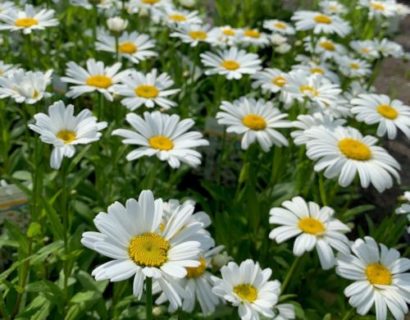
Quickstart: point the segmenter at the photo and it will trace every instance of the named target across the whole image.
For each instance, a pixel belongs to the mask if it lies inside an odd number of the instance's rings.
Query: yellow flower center
[[[316,16],[315,17],[314,19],[316,23],[321,24],[330,24],[332,23],[332,19],[328,16],[320,14]]]
[[[247,37],[254,38],[256,39],[261,37],[259,36],[261,36],[259,31],[255,29],[248,29],[244,31],[244,35]]]
[[[382,3],[378,2],[372,2],[371,5],[372,9],[376,11],[383,11],[385,10],[385,6]]]
[[[398,114],[397,110],[389,105],[379,105],[377,108],[377,112],[384,117],[388,119],[393,120],[397,118],[399,114]]]
[[[272,83],[279,87],[283,87],[287,82],[285,78],[281,76],[278,76],[273,79],[272,78]]]
[[[149,144],[152,148],[164,151],[166,151],[170,150],[174,148],[174,144],[172,140],[165,136],[161,135],[157,135],[152,137],[148,140]]]
[[[334,46],[333,42],[329,41],[321,41],[319,45],[324,49],[328,51],[335,51],[335,44]]]
[[[242,118],[242,123],[247,127],[253,130],[257,130],[256,131],[265,129],[266,127],[266,122],[264,118],[259,115],[253,114],[248,114]]]
[[[110,77],[103,75],[91,75],[86,81],[86,83],[87,85],[99,88],[105,89],[109,88],[112,84],[112,80]]]
[[[255,301],[257,299],[258,293],[256,288],[251,284],[242,284],[235,286],[233,289],[234,293],[241,299],[251,303]]]
[[[224,28],[222,31],[224,35],[229,36],[233,36],[235,35],[235,31],[231,28]]]
[[[366,267],[365,272],[367,278],[370,283],[374,285],[391,285],[392,281],[392,275],[390,271],[386,267],[381,264],[377,263],[374,263],[370,264]]]
[[[155,86],[151,85],[139,85],[139,86],[134,89],[136,90],[134,90],[137,96],[142,97],[148,99],[152,99],[157,97],[159,93],[159,91]]]
[[[361,51],[362,53],[366,54],[370,52],[370,49],[368,48],[362,48]]]
[[[298,223],[299,228],[305,233],[318,236],[323,234],[325,231],[325,227],[323,223],[317,219],[315,218],[310,217],[306,217],[301,219],[300,219]]]
[[[127,41],[126,42],[120,43],[118,47],[118,51],[121,53],[128,54],[132,54],[138,51],[138,49],[136,45],[133,42]]]
[[[222,67],[228,70],[232,71],[236,70],[240,68],[240,64],[234,60],[225,60],[221,63],[221,67]]]
[[[323,69],[318,67],[313,67],[315,68],[311,68],[310,70],[312,74],[318,74],[322,75],[324,74],[324,70]]]
[[[313,87],[309,85],[301,85],[299,88],[300,92],[302,92],[304,94],[308,94],[314,96],[318,96],[319,92]]]
[[[206,262],[205,258],[201,257],[200,258],[199,260],[200,264],[198,267],[190,267],[186,268],[187,272],[187,277],[190,278],[198,278],[203,275],[206,269]]]
[[[191,38],[195,40],[203,40],[207,39],[207,33],[204,31],[191,31],[188,33]]]
[[[358,63],[351,63],[350,66],[352,69],[357,70],[361,67],[360,66]]]
[[[24,18],[19,18],[15,20],[15,26],[25,28],[29,28],[35,25],[38,25],[38,20],[34,18],[28,17]]]
[[[187,21],[187,19],[185,15],[179,14],[172,14],[168,16],[171,21],[178,22],[183,22]]]
[[[340,140],[338,144],[338,146],[343,155],[350,159],[361,161],[366,161],[372,158],[372,154],[370,149],[367,145],[360,141],[355,139],[349,138],[345,138],[341,140]]]
[[[150,5],[154,5],[160,1],[161,0],[141,0],[142,3]]]
[[[64,144],[68,144],[72,142],[76,139],[76,134],[75,132],[71,130],[67,130],[63,129],[64,130],[61,130],[56,134],[57,138],[58,138],[64,142]]]
[[[128,249],[129,257],[137,264],[143,266],[154,267],[158,267],[164,264],[167,260],[167,255],[170,245],[168,241],[161,236],[157,234],[148,232],[134,237],[130,242]]]
[[[286,29],[286,24],[285,24],[281,22],[277,22],[274,24],[274,28],[275,27],[279,29]]]

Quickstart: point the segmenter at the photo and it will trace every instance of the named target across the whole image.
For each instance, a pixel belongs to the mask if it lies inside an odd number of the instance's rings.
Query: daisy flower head
[[[403,18],[410,14],[410,7],[408,5],[401,3],[396,3],[396,9],[397,15],[401,18]]]
[[[263,27],[268,30],[273,31],[271,32],[287,35],[292,35],[296,32],[295,31],[294,27],[290,24],[281,20],[272,19],[268,20],[263,21]]]
[[[328,63],[324,62],[319,63],[312,60],[307,60],[300,63],[302,64],[297,64],[292,66],[292,70],[297,71],[297,70],[301,70],[307,73],[307,74],[316,75],[322,76],[326,78],[330,81],[336,84],[340,82],[340,80],[337,74],[332,71],[331,72],[331,67]]]
[[[372,40],[363,40],[359,41],[351,41],[350,43],[350,47],[361,57],[368,60],[373,60],[379,58],[379,52],[377,46],[377,42]]]
[[[261,269],[260,264],[249,259],[244,261],[238,266],[235,262],[231,262],[227,265],[221,268],[222,279],[213,276],[212,279],[214,283],[213,292],[218,296],[238,308],[239,317],[243,320],[259,320],[261,316],[269,318],[274,318],[273,306],[277,303],[280,290],[280,284],[279,280],[269,281],[272,272],[271,268]]]
[[[319,2],[319,6],[321,9],[323,13],[330,15],[342,15],[346,13],[347,12],[347,8],[344,5],[337,1],[328,0],[324,0]]]
[[[176,103],[166,98],[179,92],[179,89],[169,89],[175,84],[166,72],[159,75],[157,69],[153,69],[147,74],[132,70],[129,74],[122,78],[120,84],[114,86],[115,93],[126,98],[121,100],[121,103],[131,111],[135,110],[143,105],[148,108],[153,108],[156,104],[162,108],[167,109],[176,106]]]
[[[305,41],[305,48],[307,52],[313,53],[319,56],[321,60],[335,59],[340,56],[347,54],[347,49],[342,45],[338,43],[333,40],[326,37],[321,37],[317,40],[313,41],[311,37],[306,37],[304,41]]]
[[[168,7],[172,7],[172,1],[170,0],[130,0],[130,8],[132,12],[145,11],[147,11],[152,14],[156,14],[164,10]]]
[[[377,320],[384,320],[388,319],[388,313],[391,313],[394,319],[404,319],[408,311],[408,305],[410,302],[409,292],[410,282],[410,273],[406,272],[410,269],[410,260],[406,258],[402,258],[397,250],[378,243],[371,237],[366,237],[363,239],[357,239],[351,247],[352,253],[346,254],[340,254],[337,259],[337,265],[336,270],[337,274],[343,278],[355,281],[344,290],[345,295],[349,298],[350,305],[356,308],[358,314],[363,315],[367,314],[374,305]]]
[[[124,31],[118,39],[118,50],[119,56],[127,59],[136,64],[149,58],[157,56],[156,52],[152,50],[155,46],[155,41],[147,35],[134,32],[129,33]],[[99,32],[97,38],[96,49],[100,51],[110,52],[114,54],[117,52],[116,47],[116,40],[114,36],[112,36],[105,32]]]
[[[10,74],[18,70],[18,67],[14,65],[5,63],[4,61],[0,60],[0,77],[6,77]]]
[[[205,42],[204,43],[209,41],[209,33],[210,27],[206,25],[191,24],[187,24],[181,26],[169,35],[172,37],[179,38],[184,43],[190,44],[190,46],[195,47],[200,43]]]
[[[262,149],[267,153],[273,145],[279,146],[287,146],[288,142],[284,135],[276,129],[283,128],[287,128],[292,125],[289,121],[284,119],[288,114],[282,113],[269,102],[262,99],[256,100],[252,98],[243,97],[233,102],[223,101],[220,107],[221,111],[217,113],[216,117],[219,124],[223,125],[227,125],[227,132],[242,135],[241,148],[247,150],[251,144],[258,142]]]
[[[369,17],[371,18],[392,17],[396,15],[397,14],[396,9],[396,1],[394,0],[360,0],[359,2],[359,6],[363,7],[369,10]]]
[[[43,30],[46,28],[56,26],[59,24],[58,20],[54,18],[55,11],[53,10],[42,9],[40,10],[35,9],[32,5],[26,4],[24,10],[18,9],[8,10],[0,12],[0,30],[21,31],[25,34],[30,34],[34,30]]]
[[[46,97],[52,96],[51,94],[46,92],[47,86],[51,83],[52,69],[45,72],[35,71],[26,71],[22,69],[17,69],[17,70],[8,72],[2,77],[0,77],[0,98],[12,98],[15,102],[19,103],[34,104]]]
[[[75,145],[82,144],[87,144],[99,140],[101,136],[100,130],[104,129],[108,124],[105,122],[98,122],[89,109],[83,109],[78,115],[74,116],[74,105],[65,105],[62,101],[58,101],[48,107],[48,114],[39,113],[34,116],[35,124],[29,124],[30,129],[41,135],[40,139],[45,143],[54,145],[50,159],[50,166],[54,169],[59,169],[64,157],[72,158],[75,153]]]
[[[381,137],[386,136],[390,139],[395,139],[399,130],[403,132],[407,138],[410,138],[410,107],[403,104],[400,100],[392,99],[386,95],[370,94],[362,94],[351,101],[353,106],[351,109],[357,120],[371,125],[374,124],[378,124],[377,135]]]
[[[273,319],[276,320],[291,320],[296,319],[295,308],[292,304],[279,304],[275,306],[274,310],[276,315]]]
[[[209,142],[205,140],[200,132],[192,131],[188,131],[196,123],[191,119],[180,120],[180,117],[176,115],[169,115],[158,112],[144,112],[143,118],[137,115],[132,113],[127,114],[126,120],[131,125],[133,130],[123,129],[118,129],[113,131],[113,135],[117,135],[124,138],[123,143],[128,144],[137,145],[138,147],[127,155],[127,160],[130,161],[146,156],[156,156],[162,161],[167,161],[172,168],[179,168],[182,162],[192,167],[197,167],[201,162],[201,154],[193,148],[204,146],[208,146]]]
[[[299,256],[316,248],[322,268],[326,270],[332,268],[335,264],[335,259],[334,250],[340,252],[349,253],[349,243],[348,238],[344,235],[351,230],[339,220],[334,218],[334,210],[328,206],[322,207],[313,202],[306,202],[302,197],[294,197],[292,200],[282,203],[282,207],[278,207],[270,209],[270,216],[269,223],[279,225],[270,232],[269,237],[279,243],[289,240],[291,238],[296,237],[293,248],[293,252],[295,256]]]
[[[345,76],[351,78],[359,78],[367,76],[371,74],[370,64],[366,61],[362,59],[350,57],[348,56],[340,56],[336,58],[336,62],[341,73]]]
[[[319,12],[311,11],[306,11],[302,10],[300,11],[296,11],[292,17],[292,19],[296,24],[296,29],[300,31],[312,30],[316,34],[336,34],[343,37],[350,33],[351,28],[348,22],[336,15],[330,15]]]
[[[201,56],[202,63],[209,68],[204,72],[208,75],[219,74],[225,76],[228,80],[241,79],[244,74],[253,74],[261,69],[261,61],[257,55],[253,53],[248,53],[244,50],[239,49],[235,47],[224,50],[220,50],[215,53],[210,52],[202,53]]]
[[[113,86],[121,80],[125,75],[130,72],[126,70],[119,73],[121,67],[121,63],[116,63],[110,67],[105,67],[103,62],[92,59],[88,59],[86,63],[86,69],[73,62],[67,62],[66,77],[62,77],[61,80],[72,85],[66,95],[71,98],[76,98],[85,93],[98,92],[104,95],[107,100],[112,101],[113,99]]]
[[[261,47],[265,46],[269,44],[269,40],[266,34],[262,32],[257,29],[250,28],[246,28],[244,29],[240,29],[238,36],[238,42],[244,45],[250,46],[252,45],[256,46]]]
[[[330,179],[338,177],[338,183],[343,187],[349,186],[358,175],[360,183],[363,188],[367,188],[371,183],[380,193],[393,186],[394,177],[398,182],[400,179],[398,171],[400,167],[399,163],[383,148],[376,145],[377,139],[371,136],[364,136],[356,129],[349,127],[338,127],[333,130],[329,130],[325,128],[317,128],[306,145],[307,149],[307,156],[311,159],[317,162],[314,167],[315,171],[324,171],[325,177]]]
[[[163,204],[162,199],[154,199],[153,193],[149,190],[145,190],[140,193],[138,200],[129,198],[124,205],[117,201],[108,207],[107,213],[103,212],[99,213],[94,220],[97,232],[83,232],[81,243],[86,247],[112,259],[112,260],[97,267],[92,273],[96,280],[109,280],[113,282],[121,281],[133,277],[133,294],[140,300],[142,296],[146,277],[153,278],[158,284],[175,309],[181,305],[181,298],[176,287],[175,278],[183,278],[188,274],[186,267],[199,267],[198,257],[200,250],[200,243],[193,238],[202,226],[193,224],[181,230],[180,226],[191,217],[195,207],[187,205],[179,206],[165,225],[161,225],[163,213]]]
[[[157,19],[165,22],[168,26],[173,27],[177,27],[189,24],[194,25],[198,25],[202,23],[197,11],[191,11],[179,9],[172,7],[165,7],[164,11],[160,12],[156,18]]]
[[[317,74],[312,75],[302,70],[297,70],[289,73],[289,80],[284,89],[291,94],[298,100],[301,102],[306,101],[309,108],[313,108],[317,106],[322,109],[326,109],[330,105],[336,104],[340,98],[341,88],[337,85],[332,83],[326,78]]]
[[[239,29],[234,28],[230,26],[226,25],[227,26],[216,27],[212,28],[208,34],[209,38],[209,43],[214,46],[218,46],[223,47],[228,46],[232,46],[236,45],[239,41],[239,33],[240,33]]]
[[[98,9],[102,10],[106,10],[115,8],[116,2],[116,0],[70,0],[70,4],[74,6],[77,6],[82,7],[88,10],[92,9],[95,5]]]
[[[304,145],[311,139],[310,132],[315,128],[320,127],[324,127],[330,130],[332,130],[337,127],[345,125],[346,119],[335,118],[329,115],[324,114],[320,112],[316,112],[311,115],[306,115],[302,114],[298,116],[296,120],[292,122],[293,127],[297,130],[292,131],[291,135],[295,144],[298,145]],[[314,135],[314,129],[313,132]]]
[[[392,41],[385,38],[383,39],[378,41],[377,46],[377,48],[379,52],[383,57],[387,57],[400,58],[404,56],[404,50],[402,45],[393,41]]]

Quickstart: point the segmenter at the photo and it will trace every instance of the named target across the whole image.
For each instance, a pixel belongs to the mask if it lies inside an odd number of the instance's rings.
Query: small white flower
[[[340,277],[355,281],[344,290],[345,295],[349,298],[349,304],[356,308],[358,314],[363,315],[367,314],[374,305],[377,320],[387,320],[388,309],[395,319],[403,319],[408,312],[408,305],[410,302],[409,292],[410,284],[410,273],[406,272],[410,269],[410,260],[406,258],[401,258],[399,253],[396,249],[388,248],[382,244],[378,244],[372,237],[365,237],[364,240],[358,238],[351,247],[352,254],[339,254],[337,261],[337,265],[336,272]]]
[[[305,37],[305,47],[306,51],[316,54],[320,56],[321,60],[335,59],[340,56],[347,54],[346,48],[342,45],[326,37],[321,37],[317,40],[313,41],[311,37]]]
[[[350,44],[351,48],[357,52],[361,57],[365,59],[372,60],[379,58],[378,44],[376,41],[370,40],[364,40],[360,41],[351,41]]]
[[[281,207],[272,208],[270,211],[270,217],[269,222],[279,226],[274,228],[269,234],[269,238],[281,243],[291,238],[296,237],[293,248],[293,252],[295,256],[299,256],[316,248],[322,268],[326,270],[332,268],[335,264],[334,250],[348,254],[349,252],[349,240],[344,234],[351,230],[339,220],[334,218],[334,210],[326,206],[321,208],[319,205],[313,202],[306,202],[302,197],[294,197],[292,200],[283,202]]]
[[[377,135],[381,137],[386,135],[390,139],[395,139],[397,135],[397,131],[399,130],[405,134],[407,138],[410,138],[410,107],[405,105],[400,100],[392,99],[385,95],[369,94],[362,94],[351,101],[353,106],[351,109],[357,120],[364,122],[367,124],[378,124]]]
[[[50,10],[42,9],[38,11],[31,5],[25,5],[24,10],[17,9],[9,10],[4,11],[0,12],[0,30],[22,31],[25,34],[30,34],[34,30],[43,30],[48,27],[56,26],[59,24],[58,20],[54,18],[55,10]]]
[[[339,69],[342,74],[347,77],[352,78],[358,78],[367,76],[371,74],[370,64],[366,61],[361,59],[354,58],[347,56],[341,56],[336,58],[336,61]]]
[[[189,119],[180,120],[180,117],[176,115],[169,115],[158,112],[149,113],[145,111],[144,118],[132,113],[127,114],[127,121],[133,128],[133,130],[123,129],[118,129],[113,131],[113,135],[117,135],[125,138],[122,143],[127,144],[137,145],[138,147],[127,155],[127,160],[131,161],[146,156],[150,157],[155,155],[162,161],[167,161],[172,168],[178,168],[183,162],[194,168],[201,164],[201,154],[192,148],[209,145],[208,141],[202,138],[201,132],[192,131],[186,132],[195,124],[193,120]]]
[[[290,122],[286,120],[287,114],[280,112],[271,102],[267,102],[261,99],[257,100],[244,97],[233,102],[223,101],[220,108],[222,111],[217,113],[216,117],[219,124],[227,125],[227,132],[243,135],[241,145],[242,149],[247,150],[252,143],[257,141],[265,152],[268,152],[273,145],[280,146],[287,146],[288,142],[284,135],[275,129],[282,128],[286,128],[291,126]]]
[[[257,55],[252,53],[248,53],[235,47],[233,47],[227,50],[218,51],[217,53],[208,52],[200,54],[202,62],[208,69],[204,72],[208,75],[218,74],[226,76],[227,80],[240,79],[245,74],[253,74],[259,70],[260,70],[261,61]]]
[[[244,45],[248,45],[248,46],[252,45],[256,46],[261,47],[265,46],[269,44],[269,40],[266,34],[262,32],[261,33],[258,29],[246,28],[240,30],[238,36],[238,42]]]
[[[61,100],[48,107],[48,115],[43,113],[39,113],[34,116],[36,124],[29,124],[30,129],[41,135],[40,139],[45,143],[53,145],[53,150],[50,159],[50,166],[54,169],[59,169],[64,156],[70,158],[74,156],[75,152],[75,145],[82,144],[87,144],[99,140],[101,136],[100,130],[104,129],[108,124],[105,122],[98,122],[89,109],[84,109],[76,116],[74,116],[74,105],[69,105],[65,106]]]
[[[404,51],[403,46],[395,42],[391,41],[387,39],[382,39],[376,44],[377,48],[382,56],[385,57],[389,57],[400,58],[404,56]]]
[[[166,7],[164,11],[158,12],[156,17],[153,19],[164,21],[168,26],[173,27],[178,27],[189,24],[193,25],[197,25],[202,23],[202,22],[198,15],[198,11],[192,11],[177,9],[173,7]]]
[[[296,29],[303,31],[308,30],[312,30],[316,34],[324,33],[325,34],[336,34],[342,37],[346,36],[351,30],[349,23],[344,20],[336,15],[328,15],[320,12],[310,11],[302,11],[296,11],[292,17],[292,20],[296,22]]]
[[[153,69],[147,75],[133,70],[126,76],[121,79],[121,83],[115,86],[114,85],[114,90],[118,95],[126,97],[120,101],[125,106],[132,111],[144,105],[148,108],[152,108],[156,105],[166,109],[176,106],[176,103],[168,99],[168,96],[176,94],[180,89],[169,89],[174,83],[167,73],[163,73],[159,75],[157,70]]]
[[[319,5],[322,10],[325,14],[331,15],[335,14],[336,15],[341,15],[347,12],[347,10],[345,6],[339,2],[337,1],[327,0],[323,0],[325,1],[320,1]]]
[[[183,41],[182,42],[190,44],[193,47],[198,45],[199,43],[204,42],[208,42],[209,40],[209,26],[197,25],[185,24],[187,25],[183,25],[178,29],[170,34],[171,37],[175,37],[180,39]]]
[[[238,308],[239,315],[242,320],[259,320],[259,314],[270,319],[274,317],[273,307],[277,303],[280,290],[280,282],[276,280],[268,281],[273,271],[269,268],[261,269],[259,263],[253,261],[249,259],[242,262],[239,266],[233,262],[229,263],[221,269],[222,279],[215,277],[211,277],[214,283],[213,292],[218,296]]]
[[[92,59],[87,59],[87,69],[85,69],[74,62],[67,63],[66,76],[61,78],[62,81],[72,84],[69,91],[65,94],[69,97],[75,98],[85,93],[88,93],[96,91],[104,95],[107,100],[112,101],[113,99],[113,85],[119,82],[129,71],[125,71],[119,72],[122,63],[117,63],[109,67],[105,67],[103,62]]]
[[[230,26],[223,26],[219,27],[215,27],[208,33],[208,37],[209,43],[215,46],[225,47],[226,46],[232,46],[236,45],[239,41],[239,33],[240,33],[239,29],[233,28]]]
[[[107,20],[107,25],[109,30],[118,33],[120,33],[126,29],[128,25],[128,21],[123,19],[120,17],[112,17],[108,19]]]
[[[333,83],[337,84],[341,81],[340,80],[337,74],[332,71],[331,72],[331,67],[328,63],[324,62],[317,63],[317,62],[311,60],[307,60],[300,63],[302,64],[297,64],[292,66],[292,70],[296,70],[294,71],[300,70],[305,71],[307,74],[323,76]]]
[[[396,7],[396,1],[394,0],[360,0],[359,5],[368,9],[369,11],[369,17],[371,18],[390,17],[394,16],[397,14]]]
[[[265,20],[263,23],[263,27],[268,30],[281,34],[289,35],[293,35],[295,32],[293,26],[288,23],[285,22],[280,20],[273,19],[271,20]]]
[[[4,61],[0,60],[0,77],[6,77],[10,74],[18,70],[17,66],[10,64],[5,63]]]

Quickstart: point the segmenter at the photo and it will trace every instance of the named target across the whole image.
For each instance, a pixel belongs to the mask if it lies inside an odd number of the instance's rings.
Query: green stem
[[[289,283],[293,275],[294,277],[294,272],[301,260],[302,256],[298,256],[300,257],[296,257],[287,273],[285,278],[282,284],[281,288],[281,292],[284,293]]]
[[[327,205],[327,201],[326,192],[325,188],[323,175],[319,174],[319,188],[320,196],[322,204],[326,206]]]
[[[67,181],[68,169],[69,163],[63,159],[62,172],[61,170],[62,182],[61,188],[62,192],[61,205],[62,209],[63,225],[64,231],[63,235],[64,249],[63,272],[64,277],[63,280],[63,288],[66,300],[68,297],[68,285],[69,269],[67,257],[69,252],[68,247],[69,222],[67,201],[68,195],[68,188]]]
[[[10,318],[10,317],[6,309],[4,300],[3,296],[0,296],[0,316],[4,318],[4,320],[9,320]]]
[[[118,61],[119,59],[119,39],[118,34],[119,33],[115,32],[115,51],[116,49],[115,57],[115,61]]]
[[[350,310],[346,312],[342,320],[349,320],[351,318],[352,314],[352,312],[353,314],[355,310],[356,309],[352,308]]]
[[[153,317],[152,312],[152,278],[148,277],[146,279],[146,320],[152,320]]]

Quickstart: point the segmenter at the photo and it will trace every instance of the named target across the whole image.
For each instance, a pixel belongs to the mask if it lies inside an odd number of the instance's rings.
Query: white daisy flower
[[[319,5],[321,9],[325,14],[332,15],[342,15],[346,13],[347,12],[347,8],[344,5],[337,1],[327,0],[323,0],[325,1],[320,1]]]
[[[166,72],[159,75],[157,70],[153,68],[149,73],[145,74],[133,70],[126,76],[121,79],[121,83],[113,87],[115,92],[115,93],[126,98],[121,100],[122,104],[132,111],[144,105],[148,108],[152,108],[156,105],[166,109],[176,106],[176,103],[166,98],[179,92],[179,89],[169,89],[175,84]]]
[[[236,45],[239,41],[239,36],[240,30],[235,28],[233,28],[230,26],[223,26],[219,27],[216,27],[212,28],[208,34],[208,39],[209,43],[215,46],[221,46],[223,47],[228,46],[232,46]]]
[[[329,106],[337,103],[340,99],[341,88],[337,85],[330,82],[329,80],[322,76],[317,74],[311,75],[302,70],[300,70],[289,73],[288,82],[284,88],[288,92],[301,102],[306,101],[309,108],[317,106],[322,109],[325,109]]]
[[[310,115],[306,115],[302,114],[298,116],[296,120],[292,122],[293,127],[297,129],[291,132],[291,135],[295,144],[298,145],[305,145],[311,138],[310,133],[312,128],[323,127],[332,130],[337,127],[345,125],[346,120],[344,119],[332,118],[334,117],[317,112]],[[315,133],[313,129],[313,136]]]
[[[343,45],[339,44],[332,40],[326,37],[321,37],[313,42],[311,37],[305,37],[305,47],[306,51],[316,54],[321,58],[321,60],[335,59],[340,56],[347,54],[347,49]]]
[[[16,10],[15,5],[13,2],[9,1],[5,1],[1,3],[0,4],[0,14],[10,10]]]
[[[113,259],[93,270],[92,274],[98,281],[108,279],[113,282],[121,281],[134,277],[133,286],[133,293],[138,299],[142,298],[145,277],[153,278],[158,284],[172,305],[176,308],[182,304],[180,294],[184,291],[178,290],[173,279],[186,277],[187,273],[186,267],[199,267],[198,257],[200,250],[200,243],[192,239],[202,226],[193,224],[181,230],[180,227],[193,215],[194,207],[188,204],[181,205],[174,211],[172,217],[164,226],[160,227],[163,214],[163,206],[162,199],[155,200],[151,191],[147,190],[141,192],[138,201],[134,199],[127,200],[125,206],[117,202],[108,207],[108,213],[100,212],[93,221],[99,232],[84,232],[81,242],[83,245],[103,255]]]
[[[406,191],[399,199],[402,201],[406,202],[400,206],[400,207],[396,209],[396,213],[399,214],[410,214],[410,191]]]
[[[292,304],[280,304],[276,305],[274,310],[277,315],[272,319],[274,320],[291,320],[296,319],[295,308]]]
[[[187,24],[180,27],[170,34],[171,37],[175,37],[181,39],[182,42],[190,44],[193,47],[198,45],[199,43],[204,42],[208,42],[209,40],[209,36],[208,31],[209,33],[210,27],[208,26],[200,25],[194,24],[196,25]]]
[[[265,20],[263,23],[263,27],[266,29],[276,33],[288,35],[292,35],[296,32],[295,31],[294,27],[290,24],[281,20],[271,19],[269,20]]]
[[[367,61],[360,59],[347,56],[341,56],[336,58],[336,61],[339,69],[342,74],[347,77],[352,78],[358,78],[367,76],[371,74],[370,64]]]
[[[391,41],[387,39],[383,39],[377,42],[377,48],[380,53],[383,57],[389,57],[400,58],[404,56],[404,51],[403,46],[393,41]]]
[[[0,77],[6,77],[10,74],[18,70],[18,67],[14,65],[5,63],[4,61],[0,60]]]
[[[129,3],[130,10],[131,12],[146,11],[147,11],[153,14],[158,14],[158,12],[160,12],[164,10],[168,7],[172,7],[172,1],[170,0],[130,0],[130,5]]]
[[[243,135],[241,145],[242,149],[246,150],[253,142],[258,142],[264,151],[268,152],[273,145],[279,146],[287,146],[288,142],[284,135],[275,129],[282,128],[287,128],[292,125],[288,120],[284,120],[288,114],[282,113],[269,102],[262,99],[257,100],[250,98],[243,97],[233,102],[223,101],[220,107],[222,111],[217,113],[216,117],[219,124],[223,125],[227,125],[227,132]]]
[[[215,277],[211,277],[214,283],[213,292],[220,297],[234,306],[239,308],[238,310],[240,318],[244,320],[259,320],[261,315],[268,318],[274,318],[273,306],[277,303],[280,290],[280,284],[279,280],[269,281],[272,272],[271,268],[261,269],[259,263],[249,259],[242,262],[239,266],[235,263],[231,262],[226,266],[222,267],[221,271],[222,279]]]
[[[374,305],[376,313],[376,320],[387,320],[389,310],[394,319],[404,319],[408,311],[408,305],[410,302],[409,290],[410,286],[410,273],[406,273],[410,268],[410,260],[406,258],[401,258],[399,253],[396,249],[388,248],[382,244],[378,244],[372,237],[366,237],[363,239],[357,239],[351,247],[352,254],[338,256],[336,272],[341,277],[355,281],[344,290],[345,295],[349,298],[349,303],[356,309],[358,314],[363,315],[367,314]]]
[[[373,60],[379,58],[379,53],[377,45],[377,42],[372,40],[366,40],[358,41],[360,40],[356,41],[351,41],[350,43],[350,47],[355,51],[363,58],[369,60]]]
[[[242,44],[250,46],[251,45],[261,47],[265,46],[269,44],[269,40],[266,34],[262,32],[261,33],[258,29],[246,28],[244,29],[240,29],[238,36],[238,42]]]
[[[12,98],[15,102],[19,103],[34,104],[46,97],[52,96],[51,94],[46,92],[47,87],[51,81],[52,70],[49,70],[45,73],[37,71],[25,71],[22,69],[17,69],[17,70],[8,72],[4,77],[0,77],[0,98]]]
[[[178,168],[183,162],[194,168],[201,164],[201,154],[192,148],[209,145],[208,141],[202,138],[201,132],[192,131],[186,132],[196,123],[191,119],[185,119],[180,121],[180,117],[176,115],[169,115],[158,112],[144,112],[144,118],[132,113],[127,114],[126,120],[133,128],[133,130],[119,129],[113,131],[113,135],[117,135],[125,138],[122,143],[127,144],[137,145],[138,147],[127,155],[127,160],[131,161],[146,156],[150,157],[155,155],[162,161],[167,161],[172,168]]]
[[[87,144],[99,140],[101,136],[100,130],[104,129],[108,124],[105,122],[98,122],[89,109],[83,109],[76,117],[74,114],[74,105],[69,105],[65,106],[61,100],[48,107],[48,114],[39,113],[34,116],[36,121],[35,124],[29,124],[30,129],[41,135],[40,139],[45,143],[54,145],[50,159],[50,166],[54,169],[59,169],[64,157],[72,158],[75,153],[75,145],[82,144]]]
[[[363,137],[359,131],[350,127],[337,127],[333,131],[323,128],[317,128],[315,134],[311,134],[311,140],[307,142],[307,156],[313,160],[317,161],[314,167],[315,171],[324,171],[324,176],[330,179],[338,177],[338,181],[341,186],[346,187],[351,184],[358,174],[362,188],[367,188],[371,184],[380,192],[393,186],[393,177],[399,182],[400,178],[398,172],[400,165],[393,157],[389,155],[385,149],[376,145],[377,139],[371,136],[367,136]]]
[[[302,10],[300,11],[296,11],[292,17],[292,20],[296,22],[296,29],[302,31],[308,30],[312,30],[316,34],[336,34],[342,37],[346,36],[351,30],[349,23],[336,15],[328,15],[320,12],[310,11],[306,11]]]
[[[396,3],[396,11],[400,18],[404,18],[408,15],[410,14],[410,7],[408,5],[401,3]]]
[[[269,238],[281,243],[291,238],[296,237],[293,248],[293,252],[295,256],[299,256],[316,248],[322,268],[326,270],[332,268],[335,264],[334,250],[348,254],[349,252],[349,240],[344,234],[350,231],[349,227],[333,217],[335,211],[331,208],[326,206],[321,208],[318,204],[311,202],[307,203],[302,197],[295,197],[290,201],[286,201],[282,203],[282,207],[272,208],[270,211],[270,217],[269,222],[279,226],[274,228],[269,234]]]
[[[33,6],[26,4],[24,10],[17,9],[9,10],[0,12],[0,30],[21,31],[25,34],[30,34],[34,30],[43,30],[48,27],[58,26],[58,20],[54,18],[55,10],[50,10],[42,9],[37,11]]]
[[[160,21],[164,21],[168,26],[173,27],[177,27],[182,26],[188,24],[195,24],[197,25],[202,23],[202,22],[198,15],[198,11],[192,11],[177,9],[173,7],[165,7],[165,10],[160,12],[156,13],[156,18],[154,15],[154,20],[156,19]]]
[[[74,6],[77,6],[82,7],[88,10],[92,9],[95,5],[96,5],[98,9],[104,10],[111,9],[115,8],[116,2],[118,0],[96,0],[98,1],[92,0],[70,0],[70,4]]]
[[[337,84],[341,81],[340,80],[337,74],[332,71],[331,72],[331,67],[328,63],[324,62],[317,63],[317,62],[310,60],[309,60],[301,63],[302,64],[293,65],[292,68],[293,71],[301,70],[307,73],[307,74],[323,76],[333,83]]]
[[[119,34],[124,31],[127,27],[128,25],[128,21],[118,16],[116,16],[108,18],[106,23],[109,30],[114,33]]]
[[[125,71],[119,72],[122,63],[117,63],[109,67],[105,67],[103,62],[92,59],[87,59],[87,69],[85,69],[74,62],[68,62],[66,71],[67,77],[62,77],[61,80],[72,85],[66,95],[72,98],[76,98],[82,94],[96,91],[104,95],[107,100],[112,101],[113,99],[113,85],[119,82],[129,71]]]
[[[384,17],[392,17],[396,15],[397,14],[396,7],[396,1],[394,0],[360,0],[358,5],[368,9],[369,11],[369,17],[372,18],[377,17],[375,18]]]
[[[230,49],[218,51],[217,53],[208,52],[200,54],[202,62],[208,69],[204,72],[208,75],[218,74],[223,75],[229,80],[242,78],[243,74],[253,74],[259,70],[260,70],[261,61],[257,55],[252,53],[248,53],[244,50],[240,50],[235,47],[230,48]]]
[[[396,139],[398,129],[406,135],[407,138],[410,138],[410,107],[404,104],[400,101],[389,97],[385,95],[369,94],[362,94],[351,101],[353,106],[351,109],[352,113],[355,114],[356,119],[367,124],[378,124],[377,135],[381,137],[386,136],[390,139]]]
[[[284,91],[284,87],[288,82],[288,74],[283,72],[278,69],[273,69],[267,68],[252,75],[253,80],[252,87],[257,89],[259,86],[264,93],[268,92],[273,93],[279,93],[279,99],[284,103],[286,108],[290,105],[293,99],[289,93],[285,89]]]
[[[136,64],[149,58],[157,56],[156,52],[151,50],[155,47],[155,41],[151,39],[148,35],[142,34],[135,32],[130,32],[132,33],[124,32],[118,39],[118,53],[120,57],[126,58]],[[116,40],[114,36],[112,36],[105,32],[98,32],[97,38],[96,49],[100,51],[104,51],[114,53],[116,53]]]

